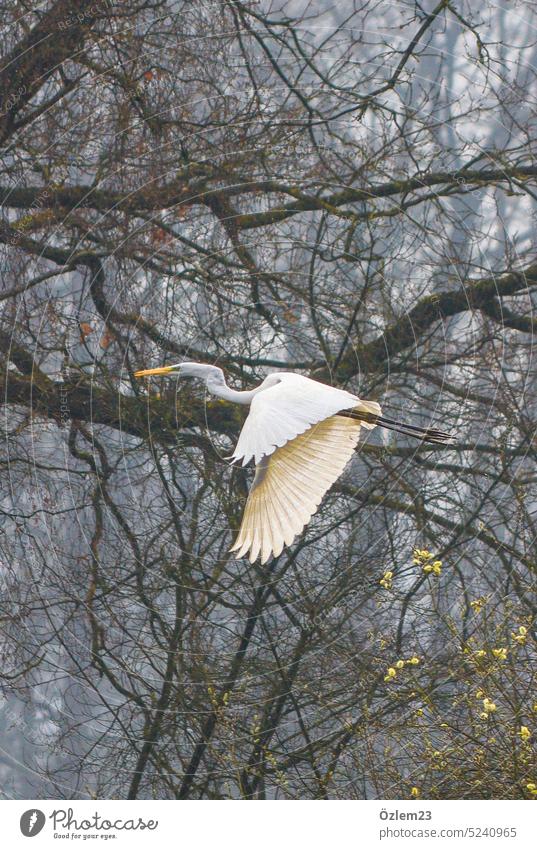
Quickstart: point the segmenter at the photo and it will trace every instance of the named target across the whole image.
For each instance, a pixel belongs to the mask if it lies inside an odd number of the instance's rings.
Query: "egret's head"
[[[221,374],[221,370],[214,366],[201,363],[186,362],[157,368],[141,370],[134,372],[134,376],[137,378],[152,376],[163,376],[167,375],[184,378],[188,377],[204,379],[204,380],[218,372]]]

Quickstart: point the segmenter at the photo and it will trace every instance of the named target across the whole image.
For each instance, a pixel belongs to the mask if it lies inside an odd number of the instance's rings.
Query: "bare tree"
[[[532,40],[535,4],[477,9],[467,0],[326,3],[209,2],[50,0],[33,9],[23,2],[0,3],[4,47],[0,84],[2,290],[0,298],[4,433],[2,459],[2,786],[17,797],[238,798],[526,798],[537,794],[535,657],[535,381],[533,363],[537,269],[535,238],[537,165],[534,154],[536,46]],[[226,463],[244,413],[188,384],[138,384],[132,371],[184,358],[220,364],[238,386],[249,387],[272,369],[298,371],[380,401],[389,414],[458,432],[456,447],[418,445],[375,431],[364,443],[302,538],[265,568],[235,560],[227,553],[243,508],[250,472]]]

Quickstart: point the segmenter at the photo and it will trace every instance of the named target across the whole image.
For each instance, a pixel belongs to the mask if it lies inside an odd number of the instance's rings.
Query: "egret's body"
[[[401,424],[382,417],[378,402],[363,400],[348,392],[294,373],[272,373],[257,388],[249,391],[238,391],[228,387],[221,368],[198,363],[184,363],[173,366],[136,372],[136,377],[170,374],[204,379],[209,392],[225,400],[250,406],[250,411],[242,428],[232,459],[245,465],[253,458],[256,471],[237,538],[231,549],[239,558],[248,554],[251,563],[260,555],[263,564],[272,556],[276,556],[295,539],[317,510],[324,495],[340,476],[357,446],[361,428],[371,429],[378,425],[434,442],[447,442],[451,437],[441,431]]]

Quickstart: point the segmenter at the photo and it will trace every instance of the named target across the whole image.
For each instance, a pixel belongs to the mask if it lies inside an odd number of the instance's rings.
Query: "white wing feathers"
[[[277,384],[261,391],[253,398],[248,416],[242,428],[236,448],[232,456],[234,462],[241,459],[244,467],[253,457],[257,465],[262,460],[313,425],[345,409],[358,408],[380,415],[380,406],[374,402],[362,401],[349,392],[325,385],[300,375],[282,373],[270,376],[280,380]]]
[[[299,375],[281,373],[270,375],[271,385],[254,396],[233,456],[234,462],[242,459],[243,466],[253,457],[256,463],[256,473],[247,501],[238,537],[231,549],[238,558],[248,554],[251,563],[260,555],[263,564],[271,555],[278,556],[285,545],[290,545],[316,511],[324,495],[342,473],[357,446],[361,426],[371,430],[375,425],[335,415],[342,410],[353,409],[380,415],[382,410],[376,402],[364,401],[346,391],[331,387]]]
[[[342,473],[353,454],[358,442],[361,424],[352,419],[332,415],[285,444],[257,465],[255,478],[248,497],[239,534],[231,549],[238,558],[248,554],[251,563],[261,554],[261,563],[265,563],[271,555],[278,556],[285,545],[290,545],[316,511],[324,495]]]

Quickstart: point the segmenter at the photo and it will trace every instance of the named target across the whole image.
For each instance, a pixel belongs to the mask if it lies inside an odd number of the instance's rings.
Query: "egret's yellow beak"
[[[167,366],[165,367],[160,367],[151,369],[141,370],[134,372],[134,377],[138,378],[155,375],[162,375],[167,374],[173,371],[174,367],[172,366]]]

